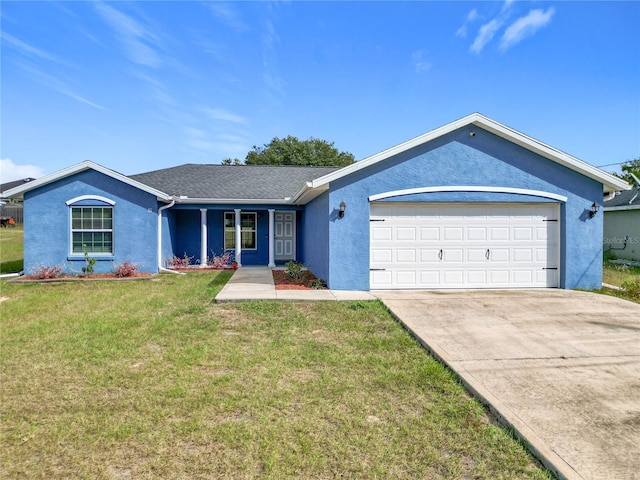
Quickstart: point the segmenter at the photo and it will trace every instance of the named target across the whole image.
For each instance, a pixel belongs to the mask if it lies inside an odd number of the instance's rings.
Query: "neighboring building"
[[[600,288],[602,276],[602,214],[595,213],[594,205],[602,201],[602,195],[628,188],[624,181],[521,133],[476,113],[343,168],[198,165],[189,164],[127,177],[88,160],[6,192],[13,198],[25,197],[25,270],[27,274],[40,265],[63,265],[82,260],[84,247],[98,260],[95,271],[111,271],[115,264],[126,260],[138,263],[142,271],[159,272],[171,257],[193,256],[205,264],[212,251],[232,250],[240,266],[257,265],[272,266],[292,258],[305,263],[316,276],[325,280],[330,288],[345,290],[440,288],[529,288],[533,287]]]
[[[0,217],[13,217],[16,222],[20,224],[23,223],[23,210],[22,201],[16,200],[12,203],[5,200],[4,192],[12,189],[36,179],[29,177],[22,179],[1,184],[0,185]]]
[[[604,252],[613,254],[615,258],[640,261],[640,185],[631,190],[619,192],[609,200],[604,202]]]

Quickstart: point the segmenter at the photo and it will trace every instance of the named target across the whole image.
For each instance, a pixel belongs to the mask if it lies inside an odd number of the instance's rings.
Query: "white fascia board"
[[[467,116],[364,159],[312,181],[311,187],[316,188],[351,174],[447,134],[462,127],[472,124],[497,135],[520,146],[595,180],[603,184],[603,189],[605,193],[613,191],[627,190],[631,188],[628,183],[610,174],[588,164],[559,150],[547,145],[486,117],[478,112]]]
[[[165,193],[134,180],[119,173],[102,166],[91,161],[87,160],[45,176],[39,178],[4,192],[8,199],[10,197],[21,196],[26,192],[76,174],[86,170],[92,169],[117,180],[156,196],[160,200],[170,202],[171,196]]]
[[[278,205],[287,205],[292,204],[291,200],[286,198],[282,199],[220,199],[204,198],[182,197],[173,198],[177,204],[207,204],[211,205],[218,204],[222,204],[226,205],[233,204],[244,205],[248,204],[267,205],[275,204]]]
[[[299,205],[303,205],[307,203],[316,198],[329,189],[329,185],[328,183],[321,186],[315,188],[311,187],[311,182],[306,182],[306,185],[291,199],[291,203]]]
[[[640,210],[640,204],[636,205],[625,205],[613,207],[604,207],[604,212],[611,211],[615,211],[636,210]]]
[[[479,114],[474,114],[479,117],[471,123],[481,128],[516,144],[522,147],[593,179],[603,183],[604,191],[606,193],[613,191],[628,190],[632,187],[623,180],[564,152],[548,145],[513,129],[492,120]]]

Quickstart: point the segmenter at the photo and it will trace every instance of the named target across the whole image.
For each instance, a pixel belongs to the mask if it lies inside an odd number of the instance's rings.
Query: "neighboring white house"
[[[613,254],[616,258],[640,261],[640,182],[633,190],[617,192],[613,198],[604,202],[604,219],[603,232],[604,252]]]

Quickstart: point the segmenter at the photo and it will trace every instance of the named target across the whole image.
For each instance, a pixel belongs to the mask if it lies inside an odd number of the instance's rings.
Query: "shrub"
[[[233,254],[230,252],[225,252],[218,257],[212,250],[212,259],[208,262],[211,267],[218,269],[222,269],[232,264],[233,258]]]
[[[59,265],[55,266],[41,266],[35,269],[32,276],[38,279],[52,279],[57,277],[62,273],[63,267]]]
[[[327,286],[325,281],[321,279],[315,279],[310,283],[310,287],[314,289],[325,289]]]
[[[301,279],[302,275],[302,269],[304,266],[302,263],[294,261],[290,261],[285,264],[286,268],[286,273],[292,278],[296,280]]]
[[[640,280],[631,279],[623,282],[621,286],[628,296],[635,300],[640,300]]]
[[[172,259],[166,259],[166,263],[168,267],[179,268],[183,268],[191,266],[191,260],[195,257],[191,256],[188,256],[185,251],[183,258],[174,255]]]
[[[133,263],[126,261],[122,263],[115,266],[115,275],[120,278],[133,276],[136,272],[138,265]]]

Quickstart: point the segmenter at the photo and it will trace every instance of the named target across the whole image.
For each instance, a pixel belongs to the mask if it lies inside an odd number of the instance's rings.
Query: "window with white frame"
[[[113,254],[113,207],[99,206],[71,206],[71,253],[76,254],[90,253],[105,254]]]
[[[257,214],[254,212],[248,212],[246,213],[240,212],[241,232],[241,249],[257,249]],[[235,249],[235,241],[236,237],[235,224],[235,212],[224,212],[224,249]]]

